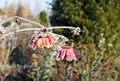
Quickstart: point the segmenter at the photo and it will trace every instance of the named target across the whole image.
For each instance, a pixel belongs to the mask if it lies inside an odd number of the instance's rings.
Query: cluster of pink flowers
[[[52,48],[54,45],[54,43],[59,39],[56,37],[55,36],[53,33],[42,33],[38,32],[36,33],[32,36],[32,37],[30,41],[30,44],[29,44],[32,49],[35,50],[38,48],[44,48],[44,47],[48,48]],[[57,60],[64,60],[71,61],[76,59],[76,51],[74,47],[74,43],[70,44],[72,45],[61,46],[58,50],[57,55]]]
[[[34,50],[36,50],[38,48],[45,48],[43,47],[49,48],[53,47],[55,42],[57,39],[54,35],[55,34],[49,33],[35,33],[32,37],[30,41],[30,47]]]
[[[76,59],[76,52],[75,48],[72,48],[74,47],[70,45],[68,46],[63,46],[59,48],[57,56],[57,60],[64,60],[64,59],[68,61],[71,61]]]

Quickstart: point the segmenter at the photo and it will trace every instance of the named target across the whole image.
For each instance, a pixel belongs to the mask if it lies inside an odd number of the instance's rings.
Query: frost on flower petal
[[[58,49],[57,58],[57,59],[61,60],[65,60],[64,59],[68,61],[71,61],[76,59],[76,52],[75,48],[72,47],[74,46],[62,46]]]
[[[40,48],[44,48],[44,47],[48,48],[52,48],[53,47],[55,42],[56,42],[57,39],[54,34],[50,33],[44,33],[36,32],[31,38],[30,43],[30,47],[35,50],[35,49]]]

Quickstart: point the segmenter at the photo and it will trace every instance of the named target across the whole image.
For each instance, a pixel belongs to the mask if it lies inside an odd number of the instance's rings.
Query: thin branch
[[[4,21],[0,23],[0,25],[2,25],[7,22],[13,20],[17,21],[16,20],[16,19],[20,19],[19,20],[31,23],[35,25],[37,25],[43,28],[45,27],[39,23],[33,21],[23,18],[17,16],[13,16],[15,17],[12,17],[8,19],[7,19]]]

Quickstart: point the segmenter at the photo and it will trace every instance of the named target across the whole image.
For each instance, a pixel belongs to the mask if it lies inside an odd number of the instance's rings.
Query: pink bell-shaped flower
[[[73,44],[72,44],[68,46],[63,46],[58,49],[57,60],[64,60],[64,59],[68,61],[71,61],[76,59],[76,51],[74,47],[73,49]]]
[[[46,34],[42,33],[36,33],[38,34],[34,34],[31,39],[30,42],[30,47],[34,50],[38,48],[45,48],[43,47],[49,48],[53,47],[55,42],[56,42],[57,39],[54,34],[50,33],[44,33]]]

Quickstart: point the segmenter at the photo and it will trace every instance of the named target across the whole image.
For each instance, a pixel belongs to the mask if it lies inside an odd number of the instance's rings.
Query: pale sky
[[[0,0],[0,7],[4,7],[6,5],[6,2],[7,2],[7,5],[8,5],[15,2],[16,4],[21,1],[22,3],[29,4],[33,14],[34,12],[39,13],[40,11],[42,11],[42,10],[46,10],[48,14],[50,10],[49,8],[51,8],[51,6],[48,3],[52,2],[52,0]],[[49,2],[47,3],[47,2]],[[37,10],[37,11],[36,11]]]

